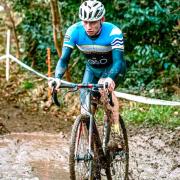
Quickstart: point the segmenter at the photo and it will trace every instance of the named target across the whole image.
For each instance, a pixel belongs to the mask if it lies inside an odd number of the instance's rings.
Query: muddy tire
[[[109,162],[111,174],[112,180],[128,180],[129,162],[129,154],[128,139],[127,132],[125,126],[125,124],[121,116],[119,116],[119,124],[120,132],[119,130],[118,140],[117,138],[117,134],[115,135],[111,130],[110,133],[109,140],[108,145],[108,152]],[[115,145],[114,147],[110,145],[109,144],[110,142],[115,143],[113,142],[118,143],[119,146],[120,144],[120,147],[117,147],[117,150]],[[113,148],[115,149],[110,149]]]
[[[107,110],[107,114],[102,108],[100,109],[99,107],[99,111],[98,111],[96,116],[97,122],[96,120],[98,130],[102,144],[103,150],[104,151],[106,155],[106,159],[107,163],[105,167],[100,161],[101,177],[102,179],[113,180],[128,180],[129,168],[129,153],[128,138],[126,129],[125,124],[121,116],[119,116],[119,133],[114,133],[112,129],[111,128],[111,124],[110,115],[108,111]],[[104,118],[102,118],[102,114],[104,114]],[[100,114],[99,116],[97,115]]]
[[[92,178],[89,177],[93,176],[93,158],[90,157],[88,153],[88,128],[89,118],[86,116],[79,115],[74,123],[72,130],[71,136],[70,149],[69,162],[70,178],[71,180],[88,179],[88,180]]]

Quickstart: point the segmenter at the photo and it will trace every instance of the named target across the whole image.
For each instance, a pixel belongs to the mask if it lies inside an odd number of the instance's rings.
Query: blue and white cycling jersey
[[[105,67],[111,64],[112,64],[112,50],[117,48],[118,49],[124,52],[124,48],[123,35],[120,29],[116,26],[112,24],[107,22],[103,22],[102,24],[101,31],[98,37],[94,38],[92,38],[88,36],[83,26],[83,22],[79,22],[69,27],[65,35],[63,47],[64,46],[72,48],[74,48],[76,45],[80,51],[84,54],[87,60],[88,64],[89,64],[94,67],[99,67],[97,68]]]

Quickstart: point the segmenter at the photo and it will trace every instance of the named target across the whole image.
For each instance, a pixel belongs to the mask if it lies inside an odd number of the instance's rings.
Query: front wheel
[[[79,115],[74,123],[72,130],[71,136],[70,149],[69,161],[70,177],[71,180],[89,180],[93,179],[93,158],[91,154],[89,153],[88,132],[89,117],[87,116]]]

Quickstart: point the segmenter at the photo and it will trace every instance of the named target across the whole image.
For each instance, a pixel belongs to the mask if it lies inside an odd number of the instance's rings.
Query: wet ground
[[[27,110],[16,104],[12,103],[8,103],[2,102],[0,106],[0,173],[0,179],[7,180],[25,180],[34,179],[45,180],[68,179],[68,167],[67,163],[68,159],[68,141],[67,134],[69,133],[72,122],[71,122],[65,118],[60,119],[57,115],[53,113],[32,111]]]
[[[68,179],[68,168],[67,164],[68,154],[68,146],[67,141],[63,134],[52,134],[40,132],[36,133],[12,133],[8,135],[2,136],[0,140],[0,152],[1,156],[0,169],[1,173],[0,174],[0,179],[7,179],[11,180],[20,179],[41,179],[43,180]]]
[[[148,180],[179,180],[180,178],[180,129],[178,128],[175,130],[169,130],[162,128],[146,128],[137,128],[137,131],[133,128],[132,132],[133,132],[129,138],[130,152],[130,165],[131,179]]]
[[[0,107],[0,131],[2,135],[0,137],[0,179],[7,180],[69,180],[68,167],[68,154],[69,134],[71,127],[71,123],[62,117],[57,117],[53,114],[47,113],[37,113],[27,112],[19,106],[12,104],[8,106],[2,103]],[[167,129],[160,127],[153,128],[137,127],[127,126],[128,130],[130,150],[130,179],[138,180],[180,180],[180,127],[173,130]]]

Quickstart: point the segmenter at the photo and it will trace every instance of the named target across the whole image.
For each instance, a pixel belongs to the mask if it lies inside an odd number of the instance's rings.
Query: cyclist
[[[104,6],[100,1],[92,0],[87,0],[80,5],[79,12],[79,17],[81,21],[76,23],[69,27],[65,35],[63,44],[62,55],[59,60],[56,67],[55,72],[55,78],[49,82],[49,86],[52,87],[52,83],[55,81],[57,85],[56,88],[60,86],[62,78],[67,68],[70,56],[75,46],[85,55],[86,61],[86,66],[84,75],[82,83],[96,83],[105,84],[107,81],[109,91],[113,91],[118,85],[120,78],[121,80],[125,73],[126,65],[123,56],[124,48],[123,35],[121,31],[118,27],[111,23],[105,22],[105,10]],[[114,116],[114,122],[119,116],[118,109],[119,107],[117,99],[113,93],[113,100],[115,104],[114,108],[112,109]],[[81,113],[87,113],[84,107],[86,94],[83,89],[81,92]]]

